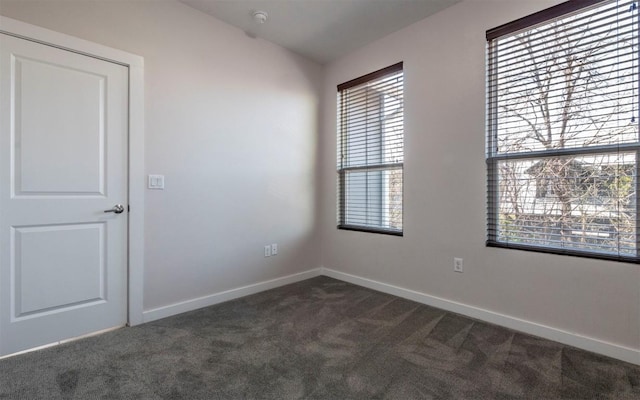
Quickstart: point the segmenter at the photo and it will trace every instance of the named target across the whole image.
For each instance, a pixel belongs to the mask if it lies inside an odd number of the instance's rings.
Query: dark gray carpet
[[[0,399],[404,399],[640,399],[640,367],[446,312],[396,297],[324,277],[313,279],[133,328],[125,328],[94,337],[0,361]]]

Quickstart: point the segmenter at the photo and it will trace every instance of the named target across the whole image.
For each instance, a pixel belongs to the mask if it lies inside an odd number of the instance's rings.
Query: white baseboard
[[[340,280],[428,305],[447,311],[453,312],[529,334],[547,339],[631,363],[640,365],[640,350],[618,345],[525,320],[437,297],[408,289],[357,276],[322,267],[321,274]]]
[[[321,275],[321,269],[317,268],[303,272],[269,280],[225,291],[202,297],[181,302],[149,310],[143,312],[143,319],[145,323],[152,321],[209,306],[264,291],[311,278]]]
[[[515,330],[561,343],[635,364],[640,365],[640,350],[626,347],[544,325],[438,297],[412,290],[323,267],[229,290],[145,311],[143,315],[144,322],[148,322],[220,303],[319,276],[323,275],[354,284],[414,301],[434,307],[509,328]]]

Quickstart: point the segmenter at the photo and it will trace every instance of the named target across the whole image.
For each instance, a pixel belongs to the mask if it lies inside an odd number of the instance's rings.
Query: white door
[[[0,356],[73,337],[125,324],[127,319],[127,183],[128,68],[120,65],[0,33]],[[117,204],[124,205],[123,213],[107,212]]]

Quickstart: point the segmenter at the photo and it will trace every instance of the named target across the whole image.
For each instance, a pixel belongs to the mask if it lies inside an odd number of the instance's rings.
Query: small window
[[[401,235],[403,231],[403,156],[404,149],[403,86],[403,64],[399,63],[389,67],[342,84],[338,86],[338,152],[337,156],[338,192],[338,229],[344,229]]]
[[[626,261],[638,262],[638,159],[640,152],[638,121],[638,9],[635,1],[585,0],[565,2],[532,15],[487,31],[488,53],[487,157],[488,179],[488,232],[487,245]]]

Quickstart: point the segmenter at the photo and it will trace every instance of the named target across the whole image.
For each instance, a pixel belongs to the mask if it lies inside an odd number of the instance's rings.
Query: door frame
[[[0,32],[9,35],[122,65],[128,68],[129,73],[128,138],[128,202],[130,209],[128,216],[128,235],[127,250],[128,270],[127,274],[128,284],[127,325],[132,326],[143,323],[144,255],[144,184],[145,180],[144,169],[144,61],[143,57],[36,26],[0,15]]]

